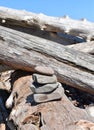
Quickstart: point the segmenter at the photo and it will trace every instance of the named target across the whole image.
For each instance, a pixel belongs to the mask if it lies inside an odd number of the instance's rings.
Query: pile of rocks
[[[33,97],[35,102],[38,103],[47,102],[49,101],[60,100],[64,94],[64,90],[61,84],[61,82],[60,84],[57,80],[57,78],[54,73],[54,72],[51,68],[47,67],[43,67],[39,66],[35,68],[36,72],[37,72],[39,73],[34,73],[33,76],[32,75],[34,81],[32,85],[30,86],[32,91],[33,91]]]

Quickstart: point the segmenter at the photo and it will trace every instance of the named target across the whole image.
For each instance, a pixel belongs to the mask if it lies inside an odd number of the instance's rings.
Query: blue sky
[[[0,6],[11,7],[9,8],[20,9],[24,9],[28,11],[30,11],[36,13],[43,13],[50,16],[58,16],[69,15],[71,18],[76,19],[86,18],[87,19],[94,22],[94,0],[0,0]]]

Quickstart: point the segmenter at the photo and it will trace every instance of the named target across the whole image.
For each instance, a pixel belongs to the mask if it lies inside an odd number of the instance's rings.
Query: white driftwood
[[[94,70],[94,59],[91,55],[77,51],[59,44],[54,42],[48,41],[44,39],[33,36],[10,29],[4,27],[0,27],[0,39],[1,37],[0,44],[0,62],[1,62],[15,68],[16,69],[20,69],[30,71],[35,71],[35,69],[34,68],[39,65],[40,66],[47,66],[52,67],[55,72],[55,73],[57,76],[59,81],[78,88],[83,90],[94,94],[94,74],[93,76]]]
[[[3,53],[2,49],[4,44],[5,48],[9,45],[8,49],[7,47],[5,54],[9,48],[13,48],[13,49],[9,51],[9,56],[10,55],[12,56],[13,52],[16,56],[20,56],[18,58],[23,55],[26,55],[21,52],[19,52],[21,48],[23,50],[28,50],[31,54],[32,52],[33,51],[39,53],[42,55],[53,58],[53,57],[57,60],[66,64],[69,64],[71,66],[81,66],[81,69],[88,69],[88,71],[94,72],[94,59],[91,55],[83,53],[79,51],[75,51],[75,50],[59,44],[54,42],[49,41],[35,36],[24,33],[17,31],[4,27],[0,26],[0,36],[1,44],[0,46],[2,46],[1,49],[0,53],[2,54]],[[1,63],[3,60],[5,63],[9,59],[2,59],[4,58],[0,56],[1,60]],[[6,57],[7,57],[8,53],[7,53]],[[8,64],[7,62],[6,64]],[[87,64],[88,62],[88,66]]]
[[[94,55],[94,42],[92,41],[90,42],[85,42],[71,45],[67,46],[67,47],[72,48],[76,50],[80,51]],[[13,69],[12,67],[11,69],[11,67],[4,64],[0,64],[0,72],[2,72]]]
[[[70,48],[74,48],[73,49],[77,50],[88,53],[94,55],[94,41],[90,41],[92,42],[85,42],[71,45],[67,46]]]
[[[90,42],[85,42],[71,45],[70,45],[66,47],[72,48],[76,50],[77,50],[88,53],[94,55],[94,42],[92,41]],[[11,67],[4,64],[0,64],[0,72],[1,72],[13,69],[12,67],[11,69]]]
[[[74,36],[79,36],[87,40],[89,40],[94,39],[94,23],[86,21],[87,20],[79,20],[81,21],[74,20],[70,19],[72,18],[66,17],[50,17],[43,14],[36,14],[29,12],[24,11],[20,11],[12,9],[1,7],[0,8],[0,15],[1,23],[6,25],[6,24],[13,25],[13,24],[16,25],[20,25],[25,27],[25,26],[29,27],[34,26],[40,28],[41,30],[45,30],[53,32],[62,32],[70,34]]]
[[[90,42],[85,42],[71,45],[70,45],[66,47],[72,48],[76,50],[88,53],[94,55],[94,42],[92,41]],[[11,69],[11,67],[4,64],[0,64],[0,72],[1,72],[13,69],[12,67]]]

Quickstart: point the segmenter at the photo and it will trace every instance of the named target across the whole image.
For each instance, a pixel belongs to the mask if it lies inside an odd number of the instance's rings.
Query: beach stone
[[[47,84],[37,88],[37,87],[32,84],[31,87],[30,87],[33,93],[42,93],[40,94],[44,93],[44,94],[53,92],[58,86],[60,84],[57,83],[53,83],[55,84]]]
[[[55,89],[52,93],[48,94],[34,94],[33,97],[35,102],[38,103],[48,102],[49,101],[60,100],[64,94],[64,90],[61,84],[59,82],[59,87],[58,85],[57,89]]]
[[[50,67],[40,66],[36,66],[35,69],[35,71],[41,74],[49,75],[53,75],[54,74],[54,70]]]
[[[56,83],[57,81],[57,77],[54,75],[50,76],[38,74],[33,74],[32,79],[33,77],[34,82],[41,84],[50,84],[48,83],[52,84],[50,83]]]

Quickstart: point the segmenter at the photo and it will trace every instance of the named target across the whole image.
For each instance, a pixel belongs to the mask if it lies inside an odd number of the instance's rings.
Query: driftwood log
[[[80,43],[68,46],[69,48],[73,48],[80,51],[88,53],[92,55],[94,55],[94,42],[92,41],[90,42],[88,42]],[[13,69],[12,67],[11,69],[11,67],[4,64],[0,64],[0,73],[5,71]]]
[[[85,42],[71,45],[67,46],[67,47],[71,48],[84,52],[88,53],[92,55],[94,55],[94,41],[90,41],[92,42]],[[0,72],[4,72],[5,71],[13,69],[11,67],[4,64],[0,64]]]
[[[63,130],[81,130],[81,128],[87,121],[93,122],[94,121],[94,117],[92,117],[87,113],[85,109],[81,109],[74,106],[68,99],[64,93],[62,100],[44,103],[35,105],[32,101],[33,101],[32,91],[30,90],[30,86],[33,80],[31,74],[28,75],[28,73],[20,71],[15,71],[12,77],[12,86],[13,84],[12,94],[15,93],[16,93],[17,96],[15,96],[14,101],[14,107],[13,107],[9,117],[8,127],[9,126],[11,130],[15,130],[17,128],[17,130],[23,130],[28,129],[33,130],[35,127],[35,130]],[[80,120],[86,121],[85,122],[81,123],[81,127],[78,124]],[[88,127],[90,128],[89,124],[88,122]],[[94,126],[94,123],[92,123],[93,125],[91,126]],[[10,102],[11,102],[11,100],[7,101]],[[13,79],[14,76],[14,81]],[[12,120],[12,124],[11,122]],[[15,127],[16,125],[16,128]]]
[[[39,65],[40,66],[48,66],[52,67],[55,72],[55,73],[57,76],[59,81],[70,85],[91,93],[94,94],[94,59],[91,55],[77,51],[74,51],[76,50],[64,46],[54,42],[48,41],[44,39],[34,36],[20,32],[0,26],[0,62],[8,65],[17,69],[20,69],[30,71],[35,71],[34,68]]]
[[[94,55],[94,42],[92,41],[90,42],[85,42],[72,45],[66,46],[70,48],[71,48],[84,52],[88,53],[92,55]],[[4,72],[5,71],[13,69],[11,67],[4,64],[0,64],[0,72]]]
[[[94,55],[94,41],[90,41],[92,42],[85,42],[76,44],[70,45],[67,47],[71,48],[84,52]]]
[[[24,10],[25,11],[20,11],[12,9],[1,7],[0,8],[0,20],[3,25],[8,25],[15,26],[17,29],[17,26],[20,26],[29,28],[34,27],[32,28],[37,28],[43,30],[49,31],[52,32],[57,32],[55,33],[60,32],[70,34],[72,36],[77,36],[81,37],[86,40],[90,40],[94,39],[94,23],[90,22],[86,20],[82,20],[76,21],[78,20],[73,20],[67,16],[62,17],[58,18],[60,17],[54,18],[56,17],[50,17],[43,14],[36,14],[28,12]]]
[[[37,130],[62,130],[60,129],[67,130],[82,130],[82,128],[90,129],[94,129],[94,114],[88,112],[83,109],[77,108],[72,104],[64,94],[62,100],[58,101],[50,102],[46,103],[38,104],[37,105],[32,103],[32,92],[30,87],[32,80],[32,73],[37,72],[35,69],[36,66],[49,66],[54,70],[57,77],[59,81],[66,84],[80,89],[92,94],[94,94],[94,57],[89,54],[94,54],[94,47],[93,42],[90,42],[77,45],[77,44],[66,47],[57,43],[63,43],[68,45],[74,43],[81,42],[89,40],[90,41],[94,39],[94,23],[89,22],[85,20],[79,21],[70,19],[66,16],[62,18],[49,17],[42,14],[36,14],[24,11],[19,11],[7,8],[1,7],[0,8],[0,63],[5,65],[4,69],[12,69],[10,68],[25,70],[31,72],[26,72],[23,75],[23,71],[17,71],[14,75],[15,79],[11,76],[12,93],[15,93],[14,101],[14,105],[10,114],[9,119],[7,123],[11,130],[15,130],[15,125],[17,128],[17,130],[25,130],[30,128]],[[7,114],[3,115],[5,121],[8,116]],[[1,109],[5,111],[5,108],[0,106],[0,110]],[[20,31],[14,31],[18,29]],[[42,36],[44,38],[38,38]],[[11,100],[9,100],[9,101],[11,105]]]

